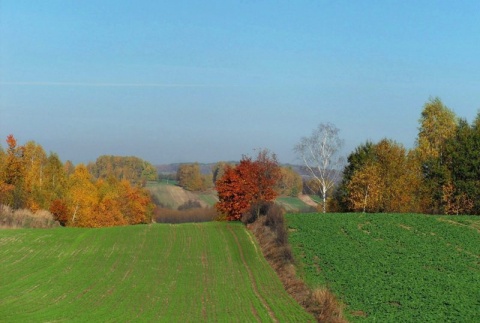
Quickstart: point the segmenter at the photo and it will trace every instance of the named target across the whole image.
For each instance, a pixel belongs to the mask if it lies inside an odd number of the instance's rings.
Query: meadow
[[[339,297],[346,307],[345,312],[350,321],[361,322],[480,322],[480,218],[464,216],[432,216],[412,214],[288,214],[289,240],[292,246],[301,274],[310,286],[326,286]]]
[[[271,321],[292,322],[306,322],[314,320],[286,292],[275,273],[265,260],[251,234],[241,223],[211,223],[173,225],[159,224],[93,229],[69,228],[0,230],[0,317],[2,322],[50,322],[55,321],[84,322],[88,321],[109,322],[129,321],[172,322],[224,321],[235,322],[267,322]]]

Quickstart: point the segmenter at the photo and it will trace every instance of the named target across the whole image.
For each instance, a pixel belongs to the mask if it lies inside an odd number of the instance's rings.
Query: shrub
[[[61,226],[65,226],[68,220],[68,208],[66,204],[62,200],[58,199],[57,199],[52,202],[52,203],[50,207],[50,211],[53,215],[55,220],[59,222]]]
[[[288,232],[285,224],[284,211],[277,205],[272,204],[268,205],[254,206],[242,217],[242,222],[247,223],[258,241],[265,257],[277,273],[288,293],[320,322],[346,322],[343,318],[342,309],[334,295],[325,289],[315,290],[313,291],[300,279],[296,275],[293,256],[290,245],[288,243]],[[252,219],[255,219],[252,224]]]
[[[195,200],[188,200],[188,201],[179,206],[178,209],[179,211],[193,209],[197,208],[201,208],[202,206],[200,202]]]
[[[22,209],[14,210],[9,207],[4,205],[0,205],[0,227],[9,228],[47,228],[60,226],[59,225],[58,221],[55,221],[54,216],[49,212],[45,210],[39,210],[34,213],[27,209]]]
[[[243,213],[241,219],[242,223],[246,224],[250,224],[256,221],[259,216],[263,216],[267,214],[270,208],[275,203],[268,201],[257,201],[259,202],[252,203],[247,212]]]

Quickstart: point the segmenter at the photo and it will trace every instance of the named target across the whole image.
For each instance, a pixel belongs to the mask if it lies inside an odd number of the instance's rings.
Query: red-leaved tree
[[[281,177],[281,172],[275,154],[271,154],[268,150],[263,150],[259,152],[256,160],[253,160],[249,157],[244,156],[238,165],[234,167],[227,166],[223,175],[216,183],[216,189],[218,193],[219,201],[216,205],[217,210],[222,214],[230,221],[239,220],[244,212],[249,208],[252,203],[263,201],[272,201],[278,196],[275,187]]]

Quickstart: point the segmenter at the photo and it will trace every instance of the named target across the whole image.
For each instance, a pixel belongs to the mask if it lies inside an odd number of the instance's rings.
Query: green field
[[[85,229],[73,228],[5,230],[0,231],[0,322],[45,322],[70,321],[85,322],[89,321],[108,322],[142,321],[151,322],[197,322],[202,321],[257,322],[280,321],[302,322],[314,320],[284,290],[277,276],[265,260],[249,232],[239,223],[232,224],[214,222],[199,224],[163,225],[159,224],[97,229]]]
[[[306,204],[298,198],[296,197],[291,197],[281,196],[276,199],[276,203],[278,204],[282,207],[288,212],[304,212],[311,207]]]
[[[352,321],[399,322],[480,322],[480,217],[454,216],[433,216],[405,214],[289,214],[287,220],[290,232],[289,239],[293,247],[295,256],[299,262],[300,271],[311,286],[328,286],[347,306],[345,311]]]

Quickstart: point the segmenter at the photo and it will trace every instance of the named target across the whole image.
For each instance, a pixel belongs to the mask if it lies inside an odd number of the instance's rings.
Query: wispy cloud
[[[166,88],[183,88],[204,87],[206,88],[211,87],[222,87],[231,86],[233,85],[209,84],[199,84],[191,83],[193,84],[171,83],[101,83],[79,82],[0,82],[0,85],[21,86],[52,86],[85,87],[125,87]]]

